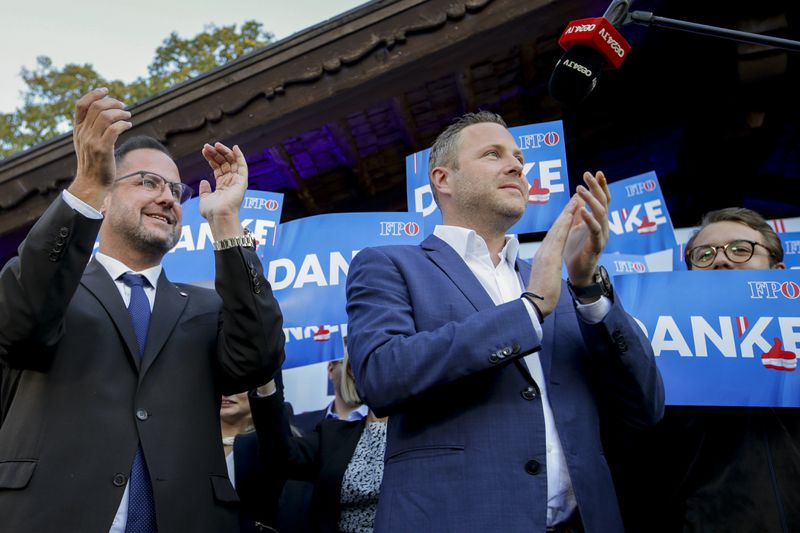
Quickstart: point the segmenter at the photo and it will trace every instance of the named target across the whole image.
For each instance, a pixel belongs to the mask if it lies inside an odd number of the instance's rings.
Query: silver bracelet
[[[245,231],[244,235],[223,239],[213,242],[213,247],[215,251],[220,251],[235,247],[242,247],[255,248],[257,244],[256,240],[249,231],[245,227],[244,231]]]

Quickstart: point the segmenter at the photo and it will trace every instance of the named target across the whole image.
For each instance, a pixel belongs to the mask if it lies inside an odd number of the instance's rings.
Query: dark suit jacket
[[[107,531],[118,508],[137,447],[140,443],[150,472],[160,533],[191,531],[237,531],[237,497],[227,477],[219,423],[220,397],[266,383],[282,363],[284,341],[280,310],[263,276],[258,256],[253,250],[234,248],[216,253],[217,291],[170,283],[164,272],[159,279],[146,348],[141,360],[131,320],[113,280],[97,261],[87,264],[101,222],[77,214],[59,197],[34,226],[20,248],[19,257],[11,260],[0,273],[0,358],[16,372],[0,435],[0,513],[4,529],[18,533],[47,531],[82,532]]]
[[[315,484],[312,499],[312,531],[337,533],[340,513],[342,480],[365,426],[366,420],[350,422],[326,419],[321,421],[312,432],[302,437],[291,436],[283,407],[283,398],[280,392],[266,398],[250,397],[253,420],[260,443],[262,456],[269,459],[271,468],[285,478],[311,481]]]
[[[296,414],[291,418],[291,424],[300,429],[304,433],[308,433],[313,432],[318,423],[325,419],[327,408],[323,408],[323,409]]]
[[[702,407],[667,406],[664,419],[653,428],[635,432],[618,432],[610,445],[613,460],[612,468],[620,495],[626,528],[629,533],[725,532],[729,533],[800,532],[800,409],[790,408]]]
[[[277,523],[277,529],[282,533],[306,533],[312,529],[312,502],[314,487],[313,482],[289,479],[285,482],[279,503]],[[327,407],[320,410],[306,412],[296,415],[287,412],[291,425],[298,429],[304,434],[312,433],[319,422],[325,418]]]
[[[600,441],[599,407],[633,424],[653,424],[663,415],[663,388],[650,343],[616,298],[601,323],[591,326],[580,319],[565,285],[555,311],[544,320],[541,344],[531,325],[529,315],[521,299],[495,305],[461,257],[442,240],[432,235],[419,246],[391,246],[361,250],[351,264],[347,284],[349,328],[348,349],[361,396],[378,416],[390,415],[384,476],[376,520],[376,532],[545,531],[547,491],[545,434],[541,396],[521,357],[538,351],[547,389],[582,521],[587,533],[611,533],[623,530],[611,478]],[[530,267],[521,261],[516,264],[523,280],[529,279]]]
[[[271,473],[267,464],[263,461],[259,450],[258,439],[254,432],[239,435],[235,438],[233,451],[234,457],[234,467],[236,483],[236,491],[240,500],[240,510],[239,515],[240,529],[241,533],[262,533],[274,530],[278,511],[278,503],[283,487],[283,480]]]

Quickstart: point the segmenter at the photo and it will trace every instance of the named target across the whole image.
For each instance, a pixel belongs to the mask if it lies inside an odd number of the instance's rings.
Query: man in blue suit
[[[600,414],[640,426],[654,424],[663,414],[663,386],[649,342],[619,302],[598,259],[608,239],[607,208],[611,200],[604,175],[584,173],[584,182],[546,235],[531,266],[517,259],[518,242],[504,234],[525,212],[529,187],[523,174],[522,154],[499,115],[482,112],[466,115],[444,131],[434,143],[430,158],[430,182],[444,221],[420,246],[389,246],[362,250],[352,262],[348,279],[349,348],[360,394],[378,416],[390,416],[385,469],[376,524],[376,532],[475,532],[498,531],[611,533],[623,530],[616,498],[600,440]],[[567,265],[569,283],[561,281],[562,261]]]

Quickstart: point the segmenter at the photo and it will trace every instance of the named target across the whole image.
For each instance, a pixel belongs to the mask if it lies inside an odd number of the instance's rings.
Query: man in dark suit
[[[377,532],[581,531],[603,533],[623,531],[612,482],[600,442],[600,411],[638,425],[654,424],[663,413],[663,387],[649,342],[618,301],[598,260],[608,238],[607,210],[610,198],[604,175],[584,173],[584,181],[551,228],[537,252],[532,268],[516,258],[518,242],[504,234],[523,214],[529,198],[521,151],[500,117],[490,112],[465,115],[437,138],[430,157],[430,181],[445,223],[419,246],[390,246],[363,250],[353,259],[348,278],[349,349],[360,394],[377,416],[390,415],[384,476],[376,521]],[[560,280],[563,260],[569,273],[569,288]]]
[[[244,234],[237,214],[247,186],[247,165],[238,147],[204,145],[203,153],[214,172],[216,191],[204,180],[200,185],[200,211],[210,224],[216,251],[216,291],[170,283],[159,262],[180,238],[181,201],[191,195],[166,149],[152,138],[134,138],[113,151],[118,136],[130,127],[130,114],[102,88],[81,97],[76,106],[74,140],[77,158],[76,178],[33,227],[14,258],[0,272],[0,358],[12,371],[3,386],[9,388],[0,435],[0,513],[4,530],[20,533],[58,530],[63,532],[112,531],[209,532],[238,531],[235,493],[227,477],[219,426],[220,397],[252,388],[269,381],[282,362],[284,342],[280,310],[263,275],[251,238]],[[89,261],[99,231],[100,253]]]

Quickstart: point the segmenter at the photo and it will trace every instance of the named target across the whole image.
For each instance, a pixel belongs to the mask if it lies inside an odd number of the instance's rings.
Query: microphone
[[[559,45],[567,51],[557,62],[549,82],[549,91],[552,97],[566,105],[575,105],[584,100],[596,86],[604,67],[618,69],[630,51],[630,46],[614,25],[624,22],[630,0],[615,0],[609,7],[603,17],[581,19],[570,22],[559,39]]]

